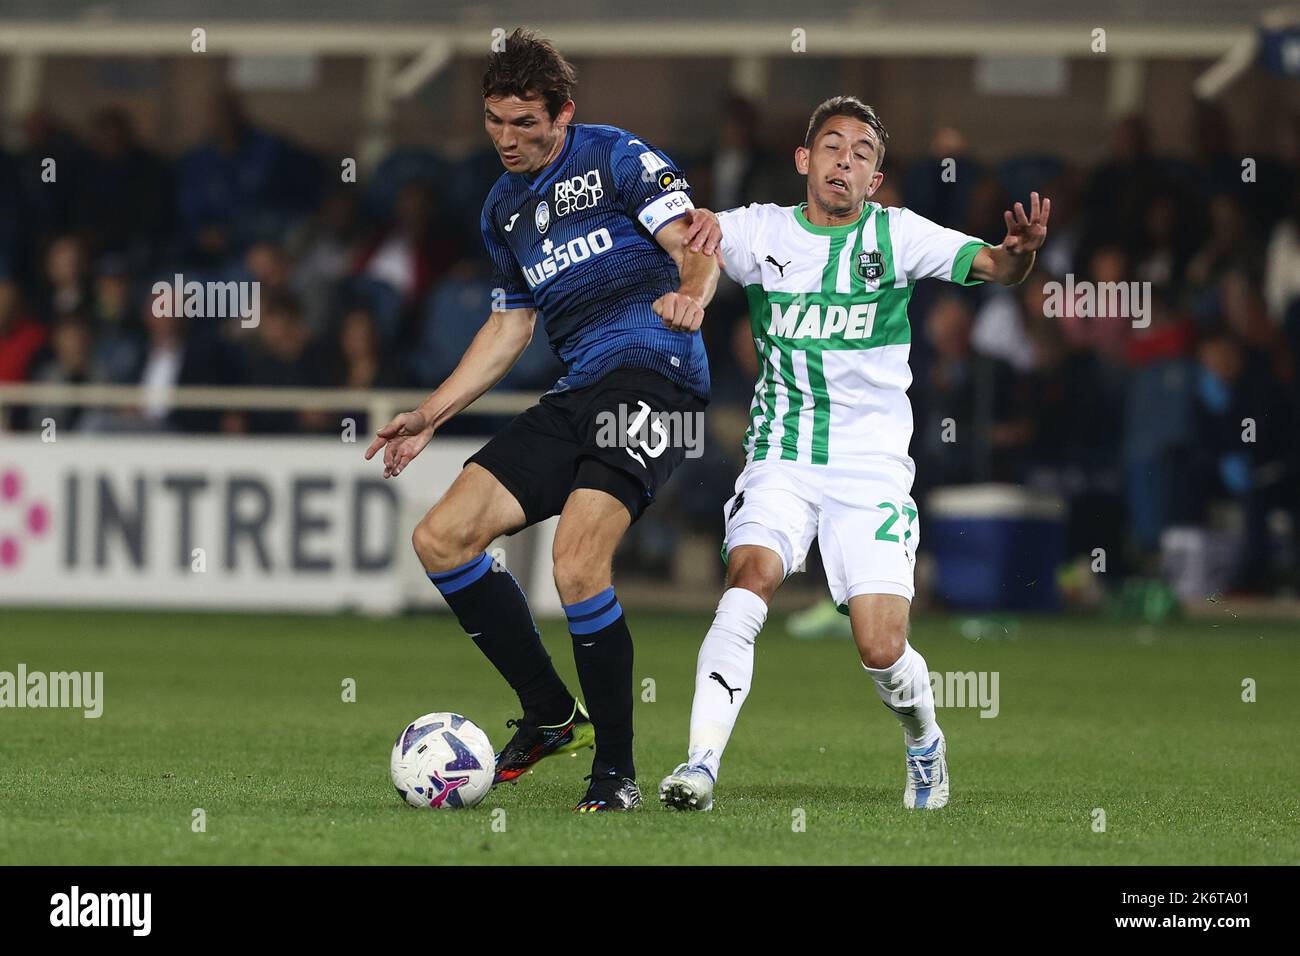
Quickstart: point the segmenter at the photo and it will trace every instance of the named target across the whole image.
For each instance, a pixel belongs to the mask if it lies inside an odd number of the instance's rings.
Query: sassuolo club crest
[[[877,251],[865,251],[859,254],[856,265],[857,274],[866,281],[878,281],[882,276],[884,271],[881,252]]]

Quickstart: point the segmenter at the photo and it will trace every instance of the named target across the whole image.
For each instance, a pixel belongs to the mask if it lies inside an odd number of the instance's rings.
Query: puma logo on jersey
[[[765,258],[765,262],[769,263],[778,268],[781,277],[784,277],[784,268],[789,265],[791,260],[784,263],[781,263],[775,260],[773,256],[769,255]]]
[[[511,216],[508,222],[504,227],[504,232],[511,232],[514,224],[520,214],[517,212]]]
[[[739,687],[733,688],[729,686],[721,675],[717,672],[712,672],[709,676],[710,679],[715,680],[729,693],[729,702],[734,703],[734,693],[742,690]]]
[[[770,337],[801,339],[829,339],[838,337],[847,340],[858,340],[871,338],[877,303],[858,303],[851,306],[829,305],[823,310],[821,303],[815,303],[805,308],[795,301],[783,309],[780,303],[772,303],[771,321],[766,333]]]

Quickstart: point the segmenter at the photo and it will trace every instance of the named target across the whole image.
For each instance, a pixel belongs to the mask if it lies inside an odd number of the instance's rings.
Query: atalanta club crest
[[[548,230],[551,218],[549,204],[544,200],[537,205],[535,212],[535,225],[539,234],[545,234]]]
[[[856,267],[857,274],[866,281],[877,281],[883,276],[883,268],[882,255],[878,250],[870,252],[863,252],[859,255]]]

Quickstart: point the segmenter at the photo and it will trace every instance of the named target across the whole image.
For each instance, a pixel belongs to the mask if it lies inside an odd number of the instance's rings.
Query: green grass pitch
[[[940,813],[904,811],[901,731],[874,693],[847,640],[800,642],[785,636],[778,616],[759,637],[755,684],[723,766],[714,813],[687,815],[661,809],[656,784],[684,755],[695,657],[707,618],[632,612],[637,684],[652,678],[655,700],[636,703],[638,769],[647,804],[638,814],[578,816],[569,811],[583,791],[590,753],[544,761],[517,785],[498,788],[474,811],[423,812],[405,808],[386,779],[389,748],[406,721],[431,710],[456,710],[478,722],[499,746],[514,698],[448,615],[413,615],[385,621],[356,617],[5,610],[0,631],[0,669],[104,671],[104,714],[96,720],[68,710],[0,709],[0,862],[47,864],[566,864],[814,864],[1295,864],[1300,861],[1300,763],[1294,757],[1300,718],[1300,641],[1293,626],[1232,620],[1143,628],[1129,622],[1025,617],[1013,639],[967,641],[954,618],[919,617],[912,638],[933,671],[998,671],[1001,713],[989,720],[974,709],[941,709],[953,782],[952,803]],[[563,675],[575,690],[569,638],[561,622],[546,621],[543,636]],[[1257,681],[1257,702],[1242,702],[1244,678]],[[356,679],[356,703],[342,701],[342,681]],[[206,832],[191,831],[195,808],[206,813]],[[1105,812],[1105,832],[1093,830],[1097,808]]]

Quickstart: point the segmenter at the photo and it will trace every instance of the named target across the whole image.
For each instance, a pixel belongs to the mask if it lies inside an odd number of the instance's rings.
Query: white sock
[[[768,614],[767,604],[751,591],[741,588],[729,588],[724,593],[717,607],[714,620],[702,644],[698,655],[695,691],[691,715],[688,763],[705,765],[716,779],[721,758],[750,687],[753,673],[754,641]]]
[[[909,643],[905,643],[904,651],[898,660],[886,669],[874,669],[864,666],[864,670],[872,677],[882,701],[896,714],[904,731],[906,745],[910,748],[927,748],[940,736],[935,711],[934,697],[925,660]]]

